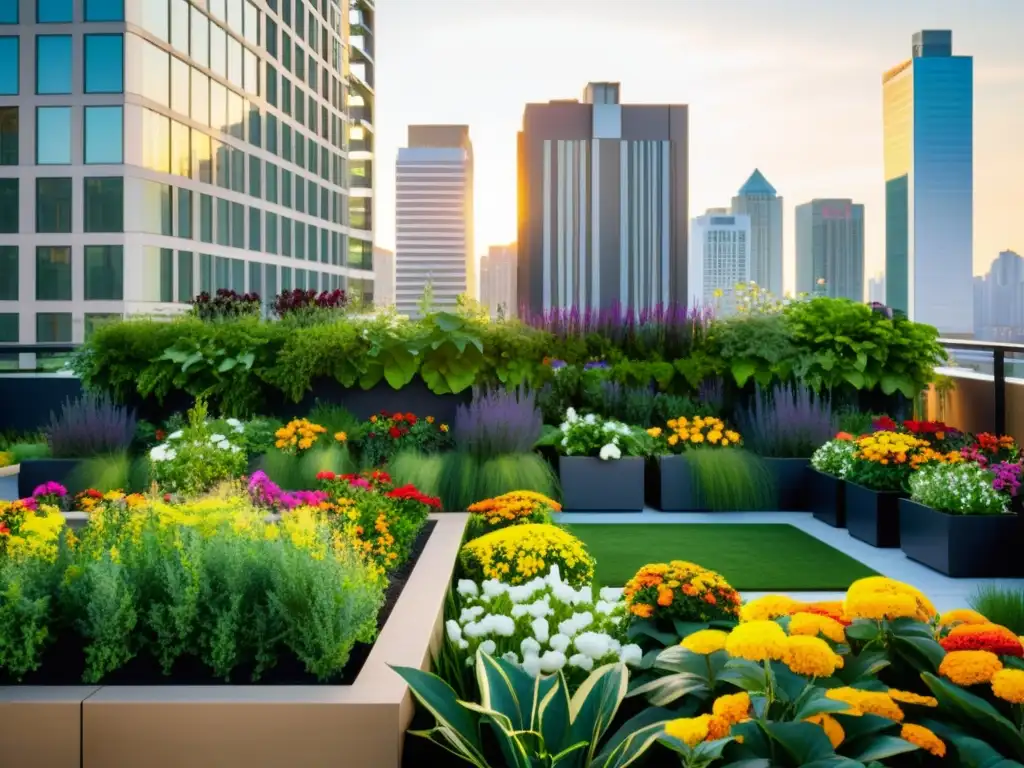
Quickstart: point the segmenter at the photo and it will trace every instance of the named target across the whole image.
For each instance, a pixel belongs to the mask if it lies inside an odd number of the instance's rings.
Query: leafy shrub
[[[579,416],[574,409],[569,409],[565,415],[565,419],[557,430],[551,430],[539,444],[553,446],[560,454],[568,456],[599,457],[603,460],[616,460],[625,456],[642,456],[650,454],[654,447],[652,437],[642,430],[616,421],[602,419],[593,414]]]
[[[584,392],[583,407],[601,416],[630,424],[647,426],[665,423],[668,419],[680,416],[693,417],[714,415],[714,408],[710,405],[696,401],[685,395],[674,395],[657,391],[654,386],[641,387],[625,385],[615,381],[604,380]]]
[[[7,450],[11,457],[11,464],[19,464],[24,461],[42,459],[50,457],[50,449],[48,444],[44,442],[32,442],[30,443],[14,443],[9,446]]]
[[[845,433],[855,436],[860,436],[872,431],[872,426],[875,421],[881,414],[876,414],[864,412],[852,407],[846,407],[839,410],[838,415],[838,430]]]
[[[307,325],[333,319],[346,310],[349,302],[345,291],[338,289],[320,292],[296,288],[289,291],[284,291],[275,298],[273,310],[277,317],[296,323]]]
[[[76,493],[91,488],[103,493],[122,490],[128,493],[148,491],[150,481],[149,462],[144,458],[134,458],[125,452],[88,458],[79,464],[67,479],[66,484],[71,493]]]
[[[206,292],[201,293],[191,300],[191,313],[196,317],[204,321],[217,321],[234,319],[240,317],[258,317],[261,312],[261,300],[258,293],[248,293],[240,294],[233,290],[223,289],[217,290],[213,296]]]
[[[970,463],[934,464],[923,467],[910,476],[908,483],[912,499],[922,504],[945,513],[970,515],[1003,514],[1009,510],[1011,494],[1001,492],[994,487],[994,475],[992,471]]]
[[[381,411],[380,415],[373,415],[362,430],[363,435],[359,443],[362,463],[369,468],[385,466],[393,456],[404,450],[415,450],[426,453],[437,452],[447,447],[451,441],[450,430],[447,424],[439,423],[431,416],[421,418],[412,413],[406,413]]]
[[[313,423],[322,425],[326,430],[326,434],[333,435],[340,433],[345,433],[349,442],[359,437],[362,424],[357,417],[341,405],[317,401],[307,417]]]
[[[543,418],[533,392],[521,387],[513,391],[505,390],[475,391],[471,404],[459,406],[454,420],[453,439],[458,448],[479,459],[489,459],[508,454],[530,453],[540,437],[543,426]]]
[[[775,506],[776,494],[773,477],[761,458],[745,450],[717,450],[709,448],[698,448],[686,452],[686,460],[692,467],[699,507],[715,511],[753,511],[770,510]]]
[[[262,456],[258,465],[275,483],[285,489],[294,491],[310,489],[318,487],[317,476],[324,472],[343,474],[354,472],[357,468],[346,443],[326,443],[297,455],[274,450]]]
[[[494,531],[464,544],[461,553],[461,561],[468,577],[474,580],[496,579],[511,585],[523,584],[538,576],[548,573],[552,566],[558,566],[560,573],[567,583],[578,588],[592,583],[594,562],[581,541],[563,529],[548,524],[525,524]]]
[[[471,513],[467,536],[471,539],[490,531],[521,524],[534,523],[552,523],[551,513],[561,511],[561,505],[540,493],[520,490],[507,493],[480,501],[468,506],[467,511]]]
[[[5,558],[0,552],[0,674],[16,681],[39,668],[45,648],[52,640],[54,632],[54,601],[61,570],[48,561],[35,558]]]
[[[991,622],[1008,628],[1018,635],[1024,635],[1024,589],[1013,587],[1006,587],[995,584],[985,584],[978,587],[975,593],[970,599],[970,606]]]
[[[46,434],[51,455],[55,458],[85,458],[101,454],[128,450],[134,440],[136,423],[134,411],[115,404],[105,395],[99,396],[87,393],[79,398],[65,400],[59,414],[52,413]]]
[[[842,479],[846,477],[852,465],[857,446],[852,437],[847,433],[840,433],[837,437],[825,443],[812,454],[811,461],[812,467],[821,473]]]
[[[807,385],[784,384],[773,387],[769,392],[757,391],[750,408],[739,411],[738,422],[748,447],[761,456],[788,458],[808,458],[819,447],[835,435],[838,427],[838,420],[833,413],[830,403],[826,399],[815,395]]]
[[[162,491],[187,496],[194,496],[208,491],[223,481],[242,476],[246,468],[246,457],[241,447],[226,435],[213,432],[207,420],[207,406],[203,400],[198,400],[188,414],[189,423],[185,428],[168,436],[167,441],[153,448],[149,455],[152,479]]]

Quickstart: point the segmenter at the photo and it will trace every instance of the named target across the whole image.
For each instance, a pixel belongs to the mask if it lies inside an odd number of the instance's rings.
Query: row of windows
[[[81,268],[85,300],[123,300],[123,247],[119,245],[91,245],[84,248],[84,257]],[[72,250],[70,246],[41,246],[36,248],[35,275],[35,299],[41,301],[68,301],[72,299]],[[19,252],[17,246],[0,246],[0,301],[19,301]]]
[[[119,177],[88,177],[84,180],[84,231],[90,233],[123,232],[123,179]],[[36,214],[35,229],[36,233],[72,233],[72,178],[48,178],[42,177],[35,180]],[[10,234],[19,233],[19,179],[15,178],[0,179],[0,234]]]
[[[72,313],[43,312],[35,314],[36,326],[36,339],[37,343],[72,342]],[[0,343],[19,343],[19,324],[20,318],[18,313],[0,313]],[[86,313],[84,317],[86,339],[90,337],[95,328],[102,324],[121,317],[117,315]]]
[[[90,94],[121,93],[124,89],[124,47],[123,36],[119,34],[86,34],[84,38],[82,67],[75,67],[72,52],[72,35],[38,35],[35,39],[35,92],[40,95],[72,94],[75,71],[81,70],[84,92]],[[20,91],[20,37],[3,35],[0,39],[0,95],[18,95]]]
[[[121,164],[123,160],[123,108],[119,106],[85,106],[82,127],[82,156],[85,164]],[[73,163],[72,107],[57,106],[52,107],[37,107],[35,112],[36,120],[35,163],[39,165],[69,165]],[[11,166],[20,164],[19,136],[20,122],[19,107],[0,107],[0,165]]]
[[[36,23],[70,23],[75,21],[73,14],[75,4],[74,0],[36,0]],[[85,0],[84,22],[124,21],[124,0]],[[20,0],[0,0],[0,24],[16,24],[20,22],[18,10]]]

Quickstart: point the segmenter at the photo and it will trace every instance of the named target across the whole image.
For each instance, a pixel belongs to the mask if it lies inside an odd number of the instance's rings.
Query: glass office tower
[[[372,298],[373,2],[361,0],[0,0],[0,342],[81,342],[100,321],[129,314],[171,314],[183,311],[194,294],[221,288],[257,292],[268,299],[286,288],[345,289]]]

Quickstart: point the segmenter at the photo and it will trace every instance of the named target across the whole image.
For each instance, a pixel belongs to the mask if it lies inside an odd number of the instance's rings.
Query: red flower
[[[381,410],[379,415],[386,419],[391,417],[390,416],[389,412],[385,410]]]
[[[394,422],[401,422],[406,418],[401,412],[397,412],[391,417]]]
[[[386,498],[401,499],[410,499],[424,504],[431,507],[441,509],[441,504],[440,499],[423,495],[413,484],[409,484],[393,489],[385,494]]]
[[[2,521],[0,521],[0,536],[10,536],[11,534],[10,528]]]
[[[403,433],[398,427],[393,426],[389,428],[389,434],[393,439],[397,439],[401,437]]]
[[[417,417],[412,413],[407,413],[405,416],[405,420],[411,425],[415,425],[417,422]]]
[[[102,499],[103,495],[102,493],[95,489],[89,489],[84,493],[87,497],[95,499]]]
[[[379,483],[388,485],[392,484],[392,478],[388,473],[381,470],[373,470],[370,474],[371,479]]]
[[[370,432],[367,436],[371,439],[377,438],[375,437],[377,436],[375,432]]]
[[[158,428],[155,432],[155,438],[160,441],[164,440],[166,436],[166,432]]]
[[[999,655],[1024,657],[1024,647],[1018,637],[1010,630],[999,625],[989,624],[965,625],[961,624],[950,631],[949,635],[941,640],[940,644],[947,652],[957,650],[986,650]]]
[[[168,502],[168,504],[171,500],[171,494],[169,493],[165,493],[163,497],[164,502]]]
[[[316,479],[323,481],[325,480],[330,481],[335,480],[337,476],[334,472],[326,470],[320,472],[316,475]]]
[[[881,416],[874,421],[873,424],[874,429],[878,431],[893,431],[898,427],[894,420],[887,416]]]

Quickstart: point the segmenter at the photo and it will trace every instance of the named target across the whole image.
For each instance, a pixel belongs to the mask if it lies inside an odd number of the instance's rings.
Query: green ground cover
[[[572,524],[565,527],[585,543],[597,562],[596,579],[600,586],[623,586],[644,564],[674,560],[692,561],[720,573],[737,589],[750,591],[844,590],[856,579],[877,574],[872,569],[793,526],[784,524]]]

